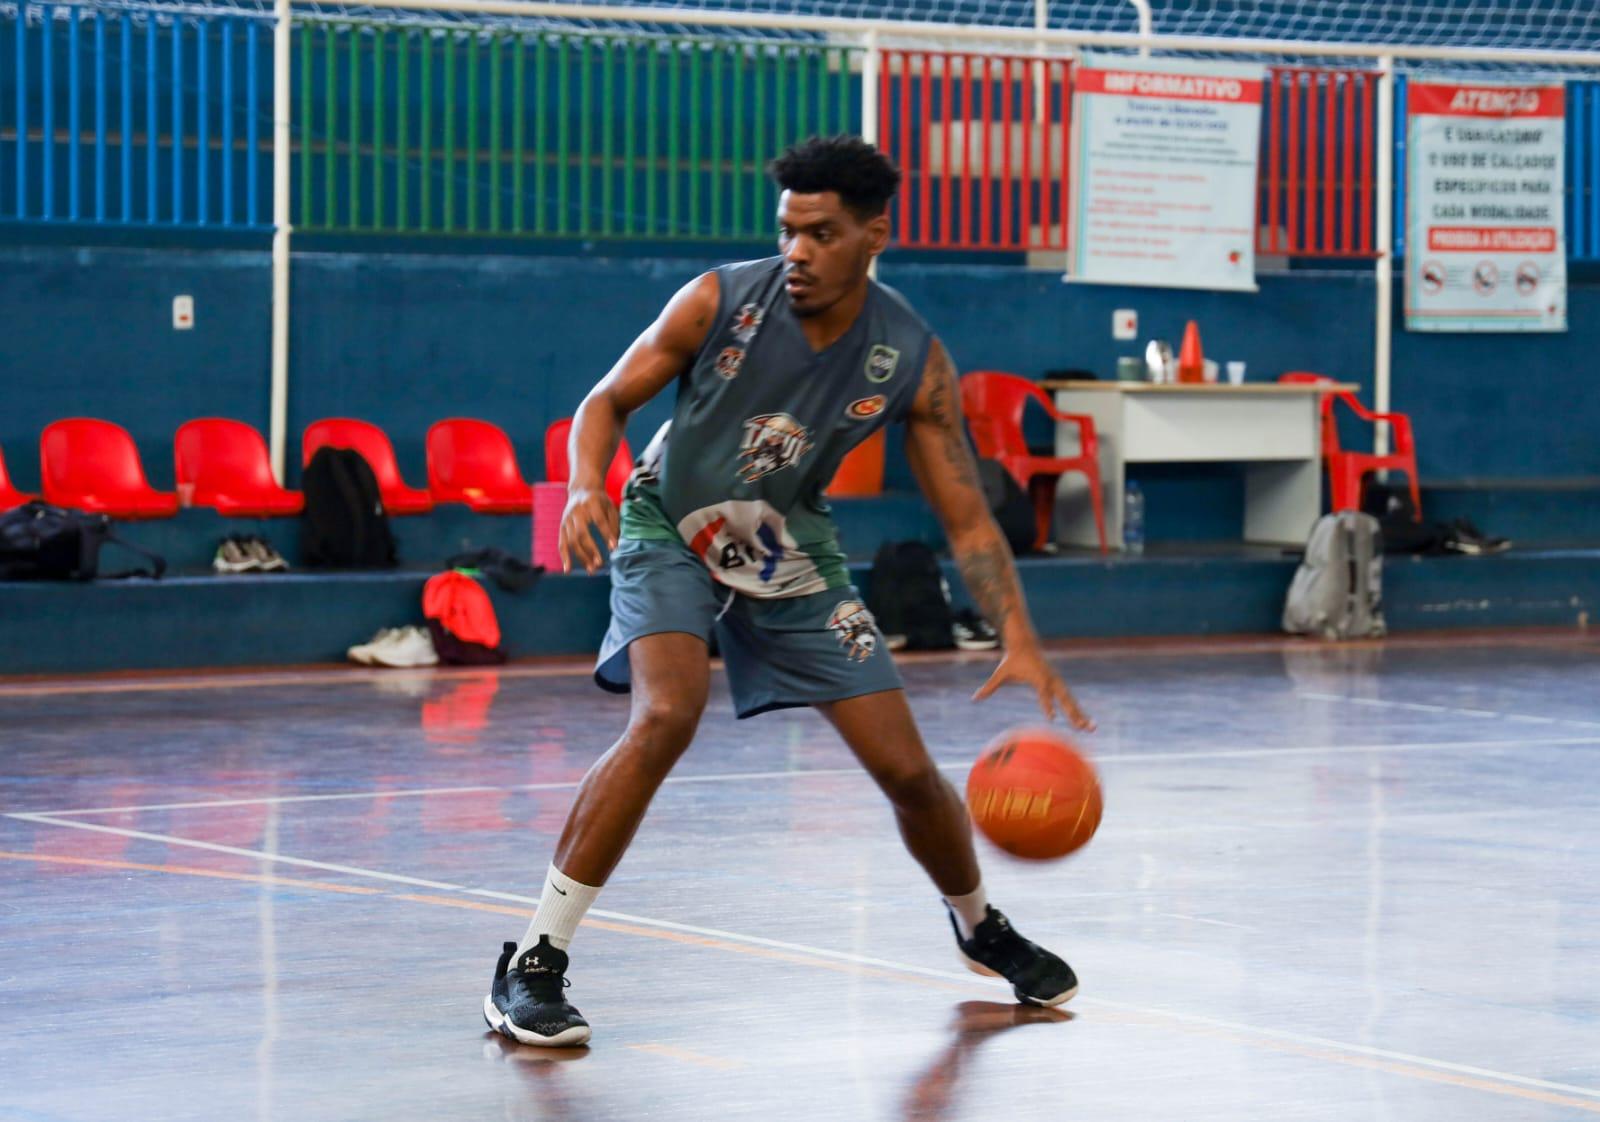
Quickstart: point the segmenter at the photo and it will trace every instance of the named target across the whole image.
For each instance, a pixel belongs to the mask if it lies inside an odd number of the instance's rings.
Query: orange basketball
[[[969,774],[966,791],[967,804],[975,825],[990,840],[1010,854],[1029,859],[1056,859],[1079,849],[1095,834],[1102,816],[1102,798],[1097,774],[1089,763],[1069,741],[1049,729],[1014,729],[1001,734],[985,748]]]

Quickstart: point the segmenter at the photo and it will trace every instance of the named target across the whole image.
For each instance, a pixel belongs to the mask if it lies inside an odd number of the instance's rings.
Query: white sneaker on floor
[[[371,658],[372,664],[396,668],[408,668],[434,666],[440,661],[431,637],[427,630],[413,626],[402,629],[383,641],[374,643]]]
[[[379,645],[390,641],[404,629],[398,628],[385,628],[379,630],[374,636],[364,643],[347,648],[347,656],[351,661],[364,665],[373,665],[373,653]]]

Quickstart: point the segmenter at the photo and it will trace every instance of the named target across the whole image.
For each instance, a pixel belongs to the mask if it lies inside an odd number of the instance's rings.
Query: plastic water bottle
[[[1124,505],[1123,532],[1125,550],[1130,553],[1142,554],[1145,546],[1145,498],[1137,482],[1130,480],[1126,483]]]

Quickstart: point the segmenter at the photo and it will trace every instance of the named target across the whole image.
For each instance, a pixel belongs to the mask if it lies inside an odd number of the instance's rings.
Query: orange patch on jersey
[[[862,419],[873,417],[882,412],[886,405],[886,397],[882,395],[876,395],[852,402],[847,409],[847,414],[853,418]]]

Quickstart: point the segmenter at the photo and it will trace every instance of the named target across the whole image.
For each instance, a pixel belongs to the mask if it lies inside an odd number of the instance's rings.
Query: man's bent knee
[[[650,758],[671,764],[686,750],[696,731],[701,712],[701,706],[679,701],[675,703],[666,702],[660,703],[649,702],[635,705],[623,742]]]
[[[885,794],[898,811],[914,811],[932,808],[948,799],[951,789],[942,775],[931,763],[924,766],[897,771],[880,777],[879,782]]]

